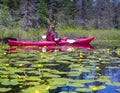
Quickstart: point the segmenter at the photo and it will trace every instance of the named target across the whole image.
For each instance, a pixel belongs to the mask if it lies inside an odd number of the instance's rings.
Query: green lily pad
[[[66,78],[53,78],[51,79],[50,80],[51,83],[49,84],[52,86],[60,86],[66,84],[67,84],[71,81],[73,80]]]
[[[61,92],[58,93],[69,93],[67,92],[69,91],[63,91]],[[77,93],[75,92],[69,92],[70,93]]]
[[[92,83],[96,81],[94,80],[76,80],[74,82],[86,84],[84,83]]]
[[[43,77],[48,78],[55,78],[56,77],[57,78],[62,76],[56,75],[49,74],[47,75],[48,74],[43,74]]]
[[[116,69],[119,67],[111,67],[113,66],[109,67],[111,66],[105,68]]]
[[[81,68],[81,65],[79,64],[74,64],[70,65],[70,68]]]
[[[47,62],[48,63],[50,59],[41,59],[35,62],[38,63],[46,63]]]
[[[109,82],[111,77],[109,76],[101,76],[101,77],[97,79],[97,81],[102,82]]]
[[[47,91],[46,89],[48,85],[35,85],[37,86],[26,88],[28,89],[22,89],[22,92],[25,93],[49,93],[48,89]]]
[[[28,77],[24,78],[25,80],[30,81],[40,81],[41,80],[40,77],[34,76],[30,76],[32,77]]]
[[[113,86],[120,86],[120,83],[118,82],[107,82],[106,84]]]
[[[44,66],[56,66],[60,64],[55,64],[51,63],[49,64],[44,64]]]
[[[66,91],[61,91],[63,92],[58,92],[61,93],[69,93]]]
[[[75,71],[71,71],[73,72],[68,72],[67,76],[78,76],[82,73],[81,72]]]
[[[116,89],[117,92],[120,92],[120,89]]]
[[[92,92],[92,90],[88,88],[76,88],[76,91],[79,92]]]
[[[57,61],[57,63],[69,64],[71,63],[68,61]]]
[[[55,74],[60,74],[58,75],[63,74],[67,74],[67,72],[63,72],[56,70],[51,70],[48,72]]]
[[[3,93],[10,91],[12,89],[10,88],[0,88],[0,92],[5,92]]]
[[[74,62],[78,62],[78,59],[72,59],[69,61]]]
[[[69,83],[67,84],[66,85],[66,86],[77,87],[84,87],[84,84],[78,83]]]
[[[7,85],[5,86],[12,85],[18,85],[19,84],[17,80],[15,79],[10,79],[12,80],[6,79],[4,79],[3,82],[0,83],[3,85]]]
[[[26,85],[39,85],[41,83],[39,82],[27,82]]]

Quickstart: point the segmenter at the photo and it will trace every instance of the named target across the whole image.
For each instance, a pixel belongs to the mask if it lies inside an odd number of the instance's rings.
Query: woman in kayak
[[[59,37],[58,36],[57,32],[55,32],[55,28],[52,24],[48,29],[46,35],[46,40],[49,41],[56,41],[54,40]]]

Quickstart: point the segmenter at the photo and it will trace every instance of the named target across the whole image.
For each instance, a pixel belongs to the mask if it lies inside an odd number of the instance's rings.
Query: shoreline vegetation
[[[64,27],[66,28],[56,28],[56,32],[57,31],[60,38],[65,37],[66,37],[74,39],[87,37],[91,36],[95,36],[95,38],[91,43],[91,44],[96,45],[114,45],[112,46],[116,45],[120,46],[120,41],[119,36],[120,38],[120,34],[119,30],[114,30],[116,29],[110,30],[97,30],[93,29],[89,30],[84,30],[80,28]],[[0,29],[0,39],[2,39],[8,37],[16,38],[17,40],[26,41],[39,41],[43,39],[41,37],[46,34],[47,29],[36,29],[38,30],[32,29],[28,31],[24,31],[20,28],[14,28],[16,29],[12,29],[6,30],[4,31]]]

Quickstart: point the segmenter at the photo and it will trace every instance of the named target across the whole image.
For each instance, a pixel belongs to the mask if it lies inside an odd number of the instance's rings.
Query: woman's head
[[[55,31],[55,26],[54,25],[50,25],[49,27],[49,31]]]

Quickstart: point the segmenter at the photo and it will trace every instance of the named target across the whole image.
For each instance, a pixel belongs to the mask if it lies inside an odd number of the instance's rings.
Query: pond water
[[[93,50],[87,49],[89,50],[83,49],[73,49],[70,51],[51,51],[45,52],[45,53],[40,50],[23,50],[16,48],[15,47],[16,51],[9,52],[5,51],[9,49],[7,45],[1,46],[0,47],[0,63],[1,61],[0,68],[0,92],[5,93],[120,93],[120,49],[118,46],[110,47],[104,47],[96,46]]]
[[[104,76],[109,76],[112,78],[108,79],[112,82],[119,82],[120,84],[120,68],[116,68],[118,66],[117,64],[111,63],[114,64],[109,66],[116,67],[114,68],[107,68],[105,69],[100,73]],[[106,88],[98,91],[94,93],[119,93],[120,93],[120,92],[116,91],[116,89],[120,89],[120,87],[118,86],[111,85],[107,84],[104,82],[100,82],[96,81],[96,82],[85,84],[84,87],[87,88],[90,86],[96,85],[94,86],[102,86],[100,85],[105,86],[106,86]],[[73,78],[71,76],[72,79],[77,80],[94,80],[87,77],[88,76],[92,76],[97,72],[93,71],[89,71],[91,72],[84,72],[79,76],[77,76]],[[70,93],[72,92],[79,93],[92,93],[94,92],[77,92],[75,87],[71,87],[65,86],[61,88],[61,91],[70,91],[67,93],[71,92]]]

